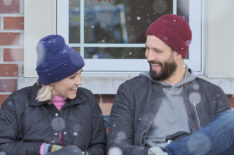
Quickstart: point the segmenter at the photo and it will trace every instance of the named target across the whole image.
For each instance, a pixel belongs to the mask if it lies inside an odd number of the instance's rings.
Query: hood
[[[193,74],[191,69],[186,66],[186,71],[184,79],[174,85],[173,86],[174,87],[180,87],[189,82],[194,81],[192,80],[196,79],[196,76]],[[149,71],[147,72],[142,72],[140,75],[140,76],[144,76],[151,80],[152,82],[160,84],[164,87],[171,87],[172,85],[169,84],[169,83],[162,81],[156,81],[151,78]]]

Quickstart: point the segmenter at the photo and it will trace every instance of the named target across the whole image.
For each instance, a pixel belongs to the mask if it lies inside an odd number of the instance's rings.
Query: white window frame
[[[69,4],[67,0],[57,0],[57,33],[62,35],[65,39],[68,44],[72,47],[79,47],[81,55],[84,56],[84,47],[107,47],[130,48],[130,47],[134,48],[138,47],[140,48],[144,48],[146,44],[125,44],[99,43],[95,44],[95,43],[89,44],[91,43],[84,43],[84,0],[80,0],[80,18],[81,22],[80,25],[80,44],[68,43],[69,31]],[[189,16],[189,20],[193,35],[193,38],[190,46],[189,59],[186,59],[185,62],[193,71],[198,72],[202,72],[202,22],[202,0],[195,0],[197,1],[190,0]],[[146,59],[85,59],[86,64],[83,71],[90,72],[138,72],[145,71],[149,70],[149,66]],[[173,0],[173,12],[175,15],[177,11],[176,8],[177,0]]]

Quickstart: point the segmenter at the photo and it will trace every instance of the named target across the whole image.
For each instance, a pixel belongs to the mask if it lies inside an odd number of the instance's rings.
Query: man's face
[[[150,67],[150,75],[153,80],[165,80],[169,78],[175,71],[177,67],[177,65],[175,59],[175,54],[176,54],[171,48],[158,38],[152,35],[148,35],[147,37],[146,44],[146,48],[145,55],[149,63]]]

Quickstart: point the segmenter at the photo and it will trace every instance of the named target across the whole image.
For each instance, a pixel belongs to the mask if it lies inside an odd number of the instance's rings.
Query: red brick
[[[9,95],[0,95],[0,108],[1,106],[2,105]]]
[[[0,0],[0,13],[19,13],[19,0]]]
[[[234,108],[234,97],[231,96],[233,95],[227,95],[229,102],[231,107]]]
[[[105,103],[113,103],[113,102],[115,95],[103,95],[102,98],[102,102]]]
[[[0,33],[0,45],[19,45],[20,34],[18,33],[1,32]]]
[[[106,128],[106,132],[108,135],[109,131],[109,127]]]
[[[11,92],[16,91],[17,87],[17,80],[15,79],[0,79],[0,92]]]
[[[24,28],[24,17],[5,17],[4,20],[4,29],[9,29],[13,30],[11,29],[16,29],[23,30]]]
[[[20,48],[17,48],[13,49],[4,49],[4,61],[24,61],[24,49]]]
[[[16,64],[0,64],[0,76],[3,77],[17,77],[18,75],[18,65]]]
[[[111,103],[100,103],[99,105],[102,111],[103,115],[110,115],[111,109],[113,104]]]

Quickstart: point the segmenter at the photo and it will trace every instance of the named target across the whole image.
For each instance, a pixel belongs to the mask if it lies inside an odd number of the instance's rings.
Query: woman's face
[[[82,69],[79,70],[70,76],[64,79],[59,81],[52,84],[53,88],[53,94],[56,95],[70,99],[74,99],[76,97],[77,89],[82,83],[81,79],[81,75]]]

